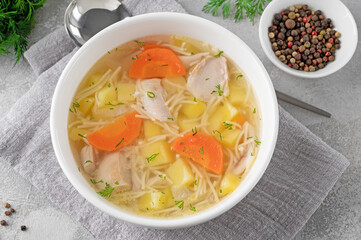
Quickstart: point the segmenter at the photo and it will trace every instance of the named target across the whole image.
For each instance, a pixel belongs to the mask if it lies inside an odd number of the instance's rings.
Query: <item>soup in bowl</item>
[[[145,226],[164,228],[184,227],[206,221],[220,214],[235,205],[253,188],[263,173],[272,155],[278,130],[277,106],[273,89],[268,76],[260,62],[241,40],[226,30],[206,20],[182,14],[163,13],[138,16],[116,24],[101,32],[80,49],[67,66],[57,87],[52,106],[51,125],[54,148],[64,172],[80,193],[96,206],[121,219]],[[189,24],[207,33],[209,40],[191,30],[170,31],[171,21],[186,28]],[[127,28],[130,33],[117,39],[117,33]],[[220,28],[224,34],[224,39],[215,38]],[[235,56],[229,44],[236,50],[243,55]],[[71,88],[66,88],[65,82],[70,83],[71,78],[74,82]]]

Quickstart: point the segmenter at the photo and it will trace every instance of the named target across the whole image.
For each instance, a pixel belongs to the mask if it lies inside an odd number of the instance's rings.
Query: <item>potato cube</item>
[[[95,101],[96,100],[92,97],[87,97],[89,98],[85,98],[79,102],[79,106],[80,105],[78,109],[85,115],[88,114],[88,113],[93,106]]]
[[[238,105],[244,103],[246,96],[246,90],[247,92],[246,86],[242,86],[242,82],[239,80],[233,80],[229,82],[229,94],[228,99],[231,104]]]
[[[181,185],[188,186],[193,183],[194,183],[195,178],[193,173],[190,167],[186,161],[182,159],[177,159],[166,171],[167,176],[172,180],[174,185]]]
[[[161,127],[153,122],[149,120],[145,120],[143,125],[145,138],[148,139],[155,136],[161,135],[163,134],[162,127]]]
[[[83,137],[81,136],[85,136],[88,132],[84,129],[80,129],[75,127],[76,128],[73,128],[69,129],[69,138],[74,141],[76,141],[83,140]]]
[[[142,145],[141,149],[141,153],[144,159],[144,161],[148,162],[150,166],[155,166],[173,162],[175,157],[173,152],[170,149],[170,147],[167,141],[158,141],[153,143]]]
[[[148,193],[142,195],[138,201],[138,207],[139,209],[144,211],[153,210],[158,210],[162,209],[167,208],[175,204],[173,196],[171,191],[168,187],[162,191],[156,191]]]
[[[196,118],[200,116],[204,111],[206,107],[206,105],[202,102],[200,100],[196,100],[197,102],[194,102],[194,100],[195,99],[190,99],[188,100],[193,101],[194,103],[187,103],[183,104],[181,109],[180,110],[186,117],[191,118]]]
[[[186,118],[183,114],[179,114],[178,119],[178,125],[180,128],[180,132],[189,131],[196,126],[200,124],[200,121],[198,120],[194,120]]]
[[[233,106],[229,103],[225,103],[225,104],[219,107],[217,107],[215,111],[210,115],[209,120],[209,126],[208,128],[211,132],[215,130],[221,130],[224,122],[226,121],[230,121],[236,117],[238,113],[238,110]]]
[[[114,104],[117,99],[117,95],[114,87],[108,85],[98,91],[97,95],[98,101],[97,103],[98,107],[103,106],[104,106],[109,103]]]
[[[238,138],[242,132],[241,130],[233,128],[232,130],[226,129],[222,131],[222,135],[223,137],[221,141],[219,142],[223,145],[229,147],[234,147]],[[219,138],[216,139],[220,140]]]
[[[134,94],[135,92],[135,85],[130,83],[118,83],[117,87],[118,99],[119,102],[131,102],[135,100]]]
[[[241,181],[240,177],[229,172],[227,172],[224,176],[222,180],[220,185],[219,194],[220,196],[224,196],[234,191],[239,185]]]
[[[182,76],[176,76],[174,77],[167,77],[167,79],[168,81],[177,85],[184,86],[186,85],[186,79]],[[178,92],[179,90],[179,88],[171,84],[166,81],[162,81],[163,86],[167,93],[169,94],[173,94]]]

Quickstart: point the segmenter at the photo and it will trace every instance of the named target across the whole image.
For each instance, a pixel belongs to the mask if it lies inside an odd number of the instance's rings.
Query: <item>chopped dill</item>
[[[194,130],[192,127],[192,136],[195,136],[197,133],[197,128],[195,126]]]
[[[155,159],[160,153],[155,153],[150,156],[151,157],[146,158],[147,162],[149,163]]]
[[[192,205],[190,202],[190,210],[194,212],[196,212],[196,208],[193,206]]]
[[[148,91],[147,94],[148,97],[150,98],[154,98],[155,96],[156,95],[152,92]]]
[[[144,42],[138,41],[139,40],[134,40],[135,43],[137,43],[139,47],[143,47],[144,46]]]
[[[112,194],[114,190],[113,186],[112,188],[108,183],[104,183],[106,184],[105,188],[102,191],[96,192],[103,197],[111,197]]]
[[[78,136],[79,136],[86,139],[87,138],[83,135],[79,133],[78,132]]]
[[[180,201],[175,201],[175,203],[178,207],[179,208],[183,210],[184,208],[184,200],[178,200]]]
[[[220,57],[223,53],[223,51],[220,51],[217,55],[213,56],[217,58]]]
[[[123,142],[124,138],[123,137],[120,141],[115,147],[116,148]]]

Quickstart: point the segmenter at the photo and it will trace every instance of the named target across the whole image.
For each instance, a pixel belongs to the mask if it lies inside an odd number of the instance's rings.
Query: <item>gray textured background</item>
[[[332,118],[328,119],[284,103],[280,104],[302,123],[331,146],[338,150],[348,158],[351,164],[320,207],[313,215],[307,224],[298,234],[295,239],[360,239],[361,233],[361,111],[361,65],[361,57],[360,40],[356,52],[352,59],[343,69],[328,77],[319,79],[303,79],[291,76],[277,69],[266,57],[261,48],[258,38],[258,18],[254,26],[246,20],[234,24],[232,20],[224,20],[220,17],[215,17],[202,13],[201,8],[208,0],[193,1],[185,0],[178,0],[186,9],[189,13],[209,19],[221,25],[227,22],[228,29],[235,33],[249,45],[262,61],[269,73],[276,88],[298,98],[327,110],[333,114]],[[0,212],[0,218],[8,221],[9,226],[0,228],[0,239],[93,239],[86,229],[44,198],[43,194],[14,172],[4,159],[0,157],[0,202],[9,201],[17,211],[12,217],[6,217]],[[0,116],[5,115],[11,107],[32,85],[36,78],[27,62],[23,59],[14,67],[14,58],[10,56],[0,56]],[[70,0],[48,0],[44,7],[38,10],[36,14],[37,24],[30,37],[30,45],[62,25],[64,11]],[[357,0],[343,0],[354,16],[357,24],[360,38],[361,13],[361,3]],[[24,224],[28,226],[27,232],[21,232],[19,227]],[[0,210],[4,211],[1,203]]]

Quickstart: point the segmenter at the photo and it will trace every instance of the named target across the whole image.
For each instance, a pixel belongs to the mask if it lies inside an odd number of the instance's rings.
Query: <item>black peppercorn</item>
[[[5,220],[1,220],[0,223],[3,227],[4,226],[8,224],[7,223]]]
[[[26,231],[27,229],[28,228],[24,225],[23,225],[20,227],[21,231]]]

